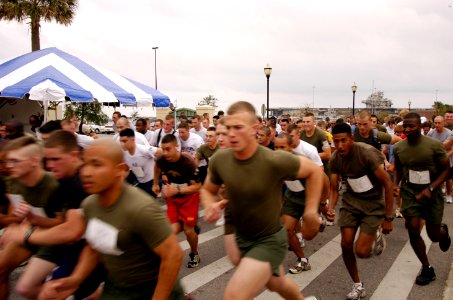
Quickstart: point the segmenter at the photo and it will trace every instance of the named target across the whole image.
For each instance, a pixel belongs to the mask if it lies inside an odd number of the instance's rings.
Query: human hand
[[[12,214],[18,217],[23,220],[24,219],[31,214],[30,204],[29,206],[29,204],[25,202],[21,202],[20,204],[15,207]]]
[[[63,300],[67,298],[73,294],[77,290],[78,286],[70,277],[63,278],[49,281],[44,284],[38,296],[38,300]]]
[[[222,209],[227,205],[228,201],[229,200],[223,199],[218,202],[216,202],[212,204],[208,207],[205,210],[204,218],[206,222],[211,223],[215,222],[221,217],[222,213]]]

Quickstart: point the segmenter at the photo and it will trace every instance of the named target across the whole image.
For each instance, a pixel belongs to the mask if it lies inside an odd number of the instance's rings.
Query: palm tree
[[[0,0],[0,20],[3,19],[9,21],[15,20],[19,22],[28,21],[31,29],[31,33],[32,51],[40,50],[40,21],[42,20],[50,22],[54,20],[58,23],[62,24],[66,26],[70,25],[74,17],[78,4],[78,0]]]

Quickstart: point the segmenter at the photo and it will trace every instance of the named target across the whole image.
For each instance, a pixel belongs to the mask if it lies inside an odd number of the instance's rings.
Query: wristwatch
[[[385,215],[384,218],[385,221],[392,222],[394,220],[394,216],[393,215],[391,216]]]

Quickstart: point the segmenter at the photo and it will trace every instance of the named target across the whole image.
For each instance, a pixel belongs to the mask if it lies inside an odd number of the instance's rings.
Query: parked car
[[[88,124],[90,127],[91,131],[95,132],[97,134],[101,133],[106,134],[114,133],[113,125],[113,121],[110,121],[104,125]]]

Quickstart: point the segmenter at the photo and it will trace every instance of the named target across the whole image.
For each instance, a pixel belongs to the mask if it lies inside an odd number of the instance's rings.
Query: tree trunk
[[[36,20],[31,20],[30,27],[31,25],[31,35],[32,51],[36,51],[40,50],[40,22],[39,18]]]

